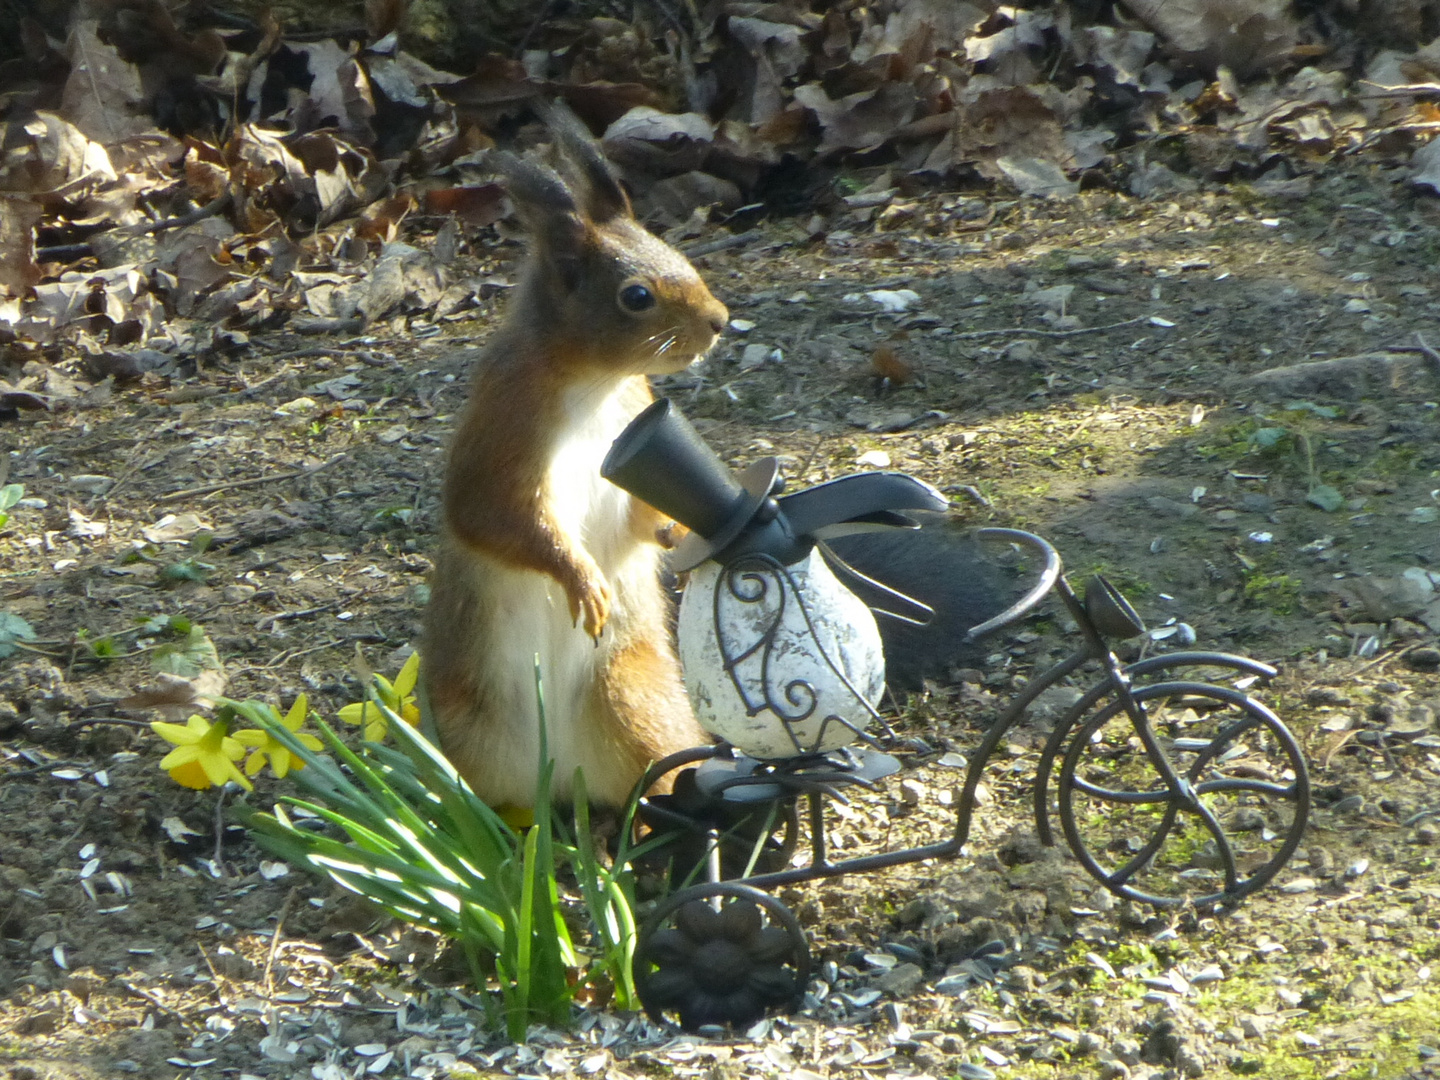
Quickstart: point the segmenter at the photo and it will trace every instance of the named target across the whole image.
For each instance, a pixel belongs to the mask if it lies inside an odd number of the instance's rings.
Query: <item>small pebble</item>
[[[1414,670],[1428,672],[1440,670],[1440,649],[1429,647],[1412,650],[1404,656],[1405,664]]]
[[[924,971],[915,964],[901,963],[872,980],[875,988],[898,998],[909,997],[920,985],[924,979]]]

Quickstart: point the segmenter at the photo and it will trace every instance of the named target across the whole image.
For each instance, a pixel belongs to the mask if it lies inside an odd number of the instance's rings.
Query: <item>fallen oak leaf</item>
[[[142,688],[114,703],[116,708],[128,710],[159,710],[162,714],[171,716],[190,712],[197,708],[211,709],[215,699],[222,696],[228,680],[222,671],[208,670],[190,679],[167,673],[160,673],[153,685]]]
[[[505,214],[505,193],[502,184],[492,182],[479,185],[434,189],[425,192],[423,198],[424,212],[429,215],[454,215],[472,227],[482,227],[500,220]]]

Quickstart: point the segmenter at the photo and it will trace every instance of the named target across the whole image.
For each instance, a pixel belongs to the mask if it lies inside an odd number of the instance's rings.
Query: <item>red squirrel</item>
[[[613,440],[653,398],[646,376],[680,372],[713,347],[729,316],[685,257],[642,227],[591,135],[567,109],[545,110],[562,171],[502,154],[500,171],[531,238],[528,262],[502,324],[482,350],[451,447],[443,483],[443,519],[422,643],[423,669],[442,750],[480,797],[494,807],[533,807],[540,739],[534,662],[538,654],[555,800],[569,800],[575,767],[582,766],[589,797],[599,805],[622,806],[650,763],[672,752],[709,742],[692,715],[672,642],[669,598],[661,582],[661,556],[679,527],[600,476],[600,466]]]

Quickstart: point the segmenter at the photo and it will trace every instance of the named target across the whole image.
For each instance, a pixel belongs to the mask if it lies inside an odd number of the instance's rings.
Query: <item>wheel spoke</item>
[[[1225,892],[1231,895],[1238,887],[1237,867],[1233,849],[1226,834],[1209,806],[1197,799],[1192,809],[1195,814],[1199,817],[1213,837],[1225,872]]]
[[[1077,776],[1071,779],[1070,784],[1072,788],[1106,801],[1137,805],[1142,804],[1168,802],[1174,798],[1173,793],[1167,790],[1159,789],[1146,792],[1125,791],[1108,788],[1093,784]]]
[[[1149,840],[1123,865],[1106,878],[1106,883],[1110,885],[1123,885],[1158,853],[1176,820],[1177,810],[1176,804],[1172,802],[1167,805],[1165,814]]]
[[[1300,842],[1308,815],[1309,781],[1298,743],[1273,712],[1248,695],[1228,687],[1186,682],[1163,682],[1133,688],[1128,709],[1117,700],[1098,700],[1083,717],[1071,717],[1056,762],[1056,794],[1060,821],[1069,846],[1089,873],[1119,896],[1165,906],[1187,903],[1230,904],[1272,879]],[[1225,834],[1232,811],[1267,803],[1266,819],[1272,824],[1251,840]],[[1194,850],[1198,843],[1209,853],[1204,862]],[[1153,724],[1149,731],[1136,729],[1137,722]],[[1262,778],[1285,774],[1290,782]],[[1135,832],[1146,837],[1137,850]],[[1226,775],[1230,768],[1252,775]],[[1197,871],[1201,866],[1214,868],[1210,875]]]
[[[1272,782],[1235,778],[1226,778],[1221,780],[1205,781],[1195,785],[1195,790],[1200,794],[1219,793],[1249,793],[1273,796],[1282,799],[1293,799],[1296,794],[1295,784],[1284,785]]]

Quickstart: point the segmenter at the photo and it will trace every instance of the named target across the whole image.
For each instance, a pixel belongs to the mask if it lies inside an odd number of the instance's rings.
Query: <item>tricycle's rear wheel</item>
[[[648,1015],[658,1022],[675,1021],[688,1032],[707,1025],[743,1027],[774,1011],[792,1011],[799,1006],[809,981],[811,959],[807,939],[793,913],[778,898],[735,881],[698,885],[672,894],[657,907],[639,933],[633,965],[636,988]]]
[[[1135,688],[1133,702],[1155,738],[1148,748],[1121,699],[1109,701],[1073,730],[1057,778],[1058,809],[1064,833],[1074,854],[1092,875],[1117,895],[1161,906],[1232,904],[1270,881],[1300,844],[1309,810],[1309,784],[1304,758],[1292,734],[1272,711],[1240,691],[1200,683],[1170,682]]]

